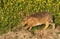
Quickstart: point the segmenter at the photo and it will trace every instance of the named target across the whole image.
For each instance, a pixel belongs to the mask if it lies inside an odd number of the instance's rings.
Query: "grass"
[[[26,16],[26,15],[30,15],[36,12],[41,12],[45,10],[46,10],[49,12],[54,16],[54,21],[56,25],[59,25],[60,26],[60,0],[39,0],[37,1],[37,0],[0,0],[0,31],[2,33],[8,32],[11,31],[11,27],[16,27],[18,24],[20,24],[21,20],[22,20],[22,16],[21,13],[24,14]],[[36,28],[33,28],[33,29],[36,29]],[[38,28],[38,27],[37,27]]]

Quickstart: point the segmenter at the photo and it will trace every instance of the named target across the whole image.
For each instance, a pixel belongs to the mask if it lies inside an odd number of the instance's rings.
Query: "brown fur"
[[[25,24],[28,24],[27,28],[29,28],[29,30],[33,27],[37,25],[40,25],[45,24],[46,25],[44,29],[47,29],[49,25],[52,25],[54,30],[55,28],[55,24],[54,24],[52,19],[53,19],[51,14],[47,12],[40,12],[33,14],[28,17],[27,19],[23,19],[21,23],[23,27]]]

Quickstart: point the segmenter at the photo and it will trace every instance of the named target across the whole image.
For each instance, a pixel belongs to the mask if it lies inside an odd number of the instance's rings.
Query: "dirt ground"
[[[58,27],[54,30],[50,29],[42,30],[35,30],[32,34],[31,32],[27,30],[23,30],[16,32],[9,32],[6,34],[0,35],[0,39],[60,39],[60,27]]]

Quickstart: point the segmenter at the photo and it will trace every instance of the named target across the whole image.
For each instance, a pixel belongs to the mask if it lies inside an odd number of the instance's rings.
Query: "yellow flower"
[[[44,3],[46,3],[46,1],[41,2]]]
[[[49,12],[49,8],[47,11]]]
[[[41,11],[42,13],[42,10]]]
[[[7,19],[4,20],[7,21]]]
[[[23,1],[24,2],[26,0],[18,0],[18,2],[22,2]]]
[[[21,0],[19,1],[23,1],[25,0]]]
[[[3,17],[0,18],[3,20]]]
[[[52,10],[55,11],[55,10],[56,9]]]
[[[21,7],[21,9],[22,9],[22,8]]]
[[[11,6],[13,3],[10,3]]]
[[[15,19],[18,17],[14,16]]]
[[[54,3],[53,5],[55,5]]]
[[[50,0],[47,1],[50,2]]]
[[[50,6],[51,6],[51,4],[47,4]]]
[[[60,15],[60,11],[58,14]]]
[[[21,0],[23,1],[25,0]]]
[[[42,1],[40,0],[35,0],[38,1]]]
[[[57,1],[58,1],[59,0],[57,0]]]
[[[60,2],[59,3],[60,5]]]

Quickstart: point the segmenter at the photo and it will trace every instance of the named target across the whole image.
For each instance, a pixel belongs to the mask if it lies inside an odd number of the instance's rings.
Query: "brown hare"
[[[29,18],[24,18],[21,23],[22,27],[23,26],[26,24],[29,25],[25,28],[27,29],[28,27],[30,31],[32,27],[39,25],[45,24],[46,25],[44,29],[47,29],[49,25],[52,25],[54,27],[52,28],[54,31],[55,27],[55,24],[53,22],[53,18],[51,14],[47,12],[40,12],[33,14],[28,17]]]

